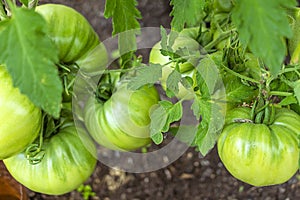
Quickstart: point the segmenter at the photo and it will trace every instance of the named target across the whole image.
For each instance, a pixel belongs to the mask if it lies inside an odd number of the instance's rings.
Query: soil
[[[231,176],[220,161],[216,149],[213,149],[208,155],[204,157],[194,149],[190,148],[179,159],[163,169],[147,173],[132,174],[112,169],[99,162],[92,176],[84,183],[91,186],[96,195],[89,199],[96,200],[152,200],[156,199],[165,200],[203,200],[226,199],[231,200],[238,199],[291,200],[300,199],[300,176],[299,172],[286,183],[277,186],[261,187],[254,187],[239,181]],[[105,19],[103,15],[105,3],[105,0],[74,0],[70,1],[60,0],[40,0],[40,3],[60,3],[73,7],[87,18],[99,35],[101,41],[111,36],[112,29],[111,20]],[[169,15],[171,9],[168,1],[164,0],[138,0],[138,6],[144,18],[140,21],[142,27],[158,27],[161,25],[169,29],[171,19]],[[79,200],[83,198],[79,192],[75,191],[59,196],[51,196],[41,194],[28,190],[28,194],[31,200]]]

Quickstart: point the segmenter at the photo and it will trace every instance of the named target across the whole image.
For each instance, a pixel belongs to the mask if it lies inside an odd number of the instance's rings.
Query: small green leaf
[[[181,102],[176,102],[178,103],[172,104],[172,106],[161,104],[164,107],[168,114],[168,117],[166,121],[165,125],[162,130],[162,132],[165,132],[169,130],[170,124],[177,121],[181,119],[183,113],[182,109],[182,105]]]
[[[166,82],[167,90],[171,92],[171,94],[172,94],[174,95],[167,96],[172,97],[177,94],[178,94],[179,90],[179,85],[178,85],[181,80],[181,75],[177,70],[173,70],[169,75]]]
[[[60,112],[60,106],[62,98],[62,84],[58,74],[57,68],[55,65],[58,61],[58,51],[46,33],[46,23],[40,15],[32,10],[24,8],[18,8],[12,7],[12,17],[8,20],[0,22],[0,62],[5,64],[13,80],[14,86],[19,88],[22,93],[28,96],[31,101],[37,106],[41,108],[54,117],[58,117]]]
[[[160,43],[161,47],[163,50],[167,50],[168,41],[168,37],[166,29],[163,28],[165,27],[161,26],[160,29],[161,39]]]
[[[205,15],[204,10],[206,0],[171,0],[171,1],[170,5],[174,6],[170,14],[173,18],[171,22],[171,28],[177,31],[181,31],[185,26],[186,25],[187,27],[191,27],[199,25],[201,20],[202,20]]]
[[[206,84],[209,94],[212,94],[214,91],[216,84],[220,78],[218,69],[213,61],[213,60],[208,57],[201,59],[197,67],[198,75],[201,75],[203,83],[200,84]]]
[[[138,68],[138,70],[136,70],[136,76],[132,78],[128,84],[128,88],[134,90],[138,89],[143,86],[147,84],[153,84],[161,78],[162,74],[162,66],[158,64],[151,64],[150,62],[149,66],[146,66]]]
[[[297,99],[293,96],[288,96],[286,97],[280,101],[279,105],[284,106],[286,106],[292,104],[297,104],[298,103]]]
[[[160,144],[161,142],[162,130],[166,123],[168,115],[164,108],[160,105],[159,105],[151,112],[150,117],[151,121],[150,126],[150,136],[154,143],[156,144]]]
[[[195,99],[192,105],[192,109],[194,113],[195,116],[201,116],[201,120],[197,133],[194,143],[194,144],[204,156],[205,155],[213,148],[217,140],[219,134],[223,127],[224,123],[224,116],[223,116],[221,107],[219,105],[212,101],[199,98],[195,98]]]
[[[181,102],[176,102],[178,103],[174,104],[168,101],[160,101],[158,106],[151,112],[150,117],[151,121],[150,126],[150,136],[153,141],[157,144],[161,143],[162,136],[162,132],[166,132],[169,130],[170,126],[171,123],[179,120],[182,116],[182,106]]]
[[[157,133],[153,135],[151,135],[151,138],[153,142],[157,145],[161,144],[163,141],[163,134],[160,132]]]

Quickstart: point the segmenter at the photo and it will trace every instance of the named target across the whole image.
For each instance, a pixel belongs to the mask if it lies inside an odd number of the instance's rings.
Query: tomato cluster
[[[17,181],[34,191],[49,194],[63,194],[72,191],[81,185],[93,172],[96,165],[97,158],[95,144],[83,130],[77,130],[74,124],[71,113],[66,114],[64,105],[62,109],[61,119],[54,119],[47,115],[33,104],[26,96],[20,93],[19,89],[14,87],[10,76],[4,66],[0,66],[0,99],[1,117],[7,120],[0,125],[0,159],[3,160],[8,170]],[[103,69],[107,60],[106,50],[100,42],[98,36],[88,22],[80,13],[69,7],[57,4],[44,4],[46,5],[37,6],[36,11],[42,15],[47,22],[48,30],[48,35],[59,51],[59,61],[58,65],[77,65],[85,74],[93,74],[97,73]],[[70,92],[68,95],[64,94],[64,103],[70,100]]]
[[[97,145],[113,150],[124,151],[133,151],[150,145],[153,139],[151,133],[160,133],[170,128],[170,123],[177,120],[179,114],[183,115],[180,109],[172,109],[172,101],[169,108],[160,103],[160,95],[152,80],[134,90],[128,86],[144,66],[133,54],[125,67],[119,62],[114,62],[120,68],[107,69],[108,61],[108,53],[105,47],[85,17],[72,8],[57,4],[44,4],[36,7],[36,11],[46,20],[48,35],[58,50],[59,63],[56,63],[59,74],[65,89],[62,95],[60,118],[54,118],[36,106],[16,88],[4,64],[0,65],[0,118],[6,121],[0,125],[0,158],[15,179],[33,191],[53,195],[64,194],[75,189],[90,177],[97,163]],[[226,168],[234,177],[251,185],[264,186],[284,183],[294,175],[299,168],[300,111],[299,94],[299,67],[288,66],[275,77],[271,76],[268,68],[248,49],[240,46],[237,34],[228,23],[227,13],[234,7],[231,0],[214,0],[212,6],[213,19],[206,19],[197,27],[187,27],[177,33],[172,32],[152,47],[149,56],[150,63],[147,70],[153,65],[161,67],[161,76],[157,81],[162,87],[168,98],[180,103],[186,100],[194,101],[192,107],[195,116],[199,118],[200,124],[193,145],[199,140],[203,146],[211,146],[201,141],[216,143],[219,156]],[[299,55],[299,39],[296,34],[289,42],[289,50],[292,55],[292,64],[297,64]],[[98,83],[87,94],[84,80],[78,79],[77,88],[72,85],[78,73]],[[157,114],[161,122],[161,130],[154,130],[151,115],[156,108],[163,108],[167,112]],[[209,134],[200,132],[207,129],[205,122],[213,124]],[[87,99],[81,106],[76,104],[81,94]],[[81,127],[75,126],[75,116],[80,120]],[[72,107],[78,107],[77,113],[72,113]],[[207,114],[208,110],[218,113],[218,117],[211,113]],[[297,32],[298,28],[294,27],[293,31]],[[219,118],[216,123],[213,117]],[[221,95],[224,89],[226,95]],[[225,122],[222,126],[222,116]],[[138,63],[142,66],[133,66]],[[218,104],[215,108],[212,104]]]
[[[94,141],[107,148],[118,150],[135,150],[151,143],[150,134],[150,110],[159,100],[159,94],[154,86],[146,86],[136,90],[129,90],[127,86],[128,80],[121,78],[118,73],[114,82],[110,82],[111,88],[110,95],[105,100],[96,95],[92,95],[82,109],[82,116],[78,116],[85,125],[76,128],[71,106],[77,106],[72,102],[72,94],[76,93],[78,94],[85,90],[84,86],[85,82],[79,83],[76,91],[72,91],[74,86],[63,92],[62,109],[60,118],[56,119],[50,116],[37,107],[24,95],[20,93],[19,89],[14,87],[10,76],[4,66],[0,65],[0,107],[1,111],[0,116],[9,120],[0,125],[0,157],[13,177],[23,185],[34,191],[46,194],[57,195],[69,192],[77,188],[93,173],[97,160],[96,146]],[[36,7],[36,11],[47,21],[48,36],[53,42],[58,50],[59,63],[57,63],[59,73],[63,83],[69,84],[73,82],[77,73],[83,74],[87,77],[98,77],[106,68],[108,57],[104,46],[100,41],[97,34],[86,19],[77,11],[69,7],[58,4],[44,4]],[[103,84],[99,81],[98,90],[93,92],[101,95],[99,91]],[[73,99],[77,100],[78,96],[74,94]],[[139,105],[142,100],[143,106]]]

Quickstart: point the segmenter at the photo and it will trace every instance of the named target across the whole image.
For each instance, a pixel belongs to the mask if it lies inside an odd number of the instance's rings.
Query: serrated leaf
[[[14,85],[19,88],[22,93],[28,96],[33,103],[55,117],[59,116],[62,97],[62,84],[58,75],[58,71],[55,65],[58,61],[58,52],[56,48],[49,38],[46,35],[46,23],[42,17],[32,10],[21,8],[16,8],[12,7],[12,16],[9,20],[0,22],[1,31],[0,34],[0,63],[5,63],[8,71],[12,77]]]
[[[139,29],[140,25],[137,19],[141,19],[141,15],[139,11],[136,7],[137,5],[137,1],[135,0],[106,0],[104,15],[107,18],[112,18],[113,30],[113,35],[129,30],[135,29]]]
[[[232,19],[238,30],[240,40],[243,45],[248,47],[256,56],[261,58],[270,70],[273,75],[276,75],[280,70],[285,57],[286,51],[287,51],[284,39],[292,36],[292,32],[288,22],[287,13],[283,7],[287,7],[296,6],[296,1],[292,0],[243,0],[237,0],[232,12]]]
[[[217,140],[219,134],[223,127],[224,123],[224,116],[222,115],[221,108],[219,105],[213,102],[203,99],[199,98],[195,99],[192,105],[193,112],[197,114],[200,113],[201,119],[202,119],[198,128],[197,134],[194,143],[203,155],[206,155],[214,146]]]
[[[143,86],[147,84],[153,84],[161,78],[162,74],[162,66],[158,64],[151,64],[148,66],[141,67],[136,70],[136,76],[132,78],[128,84],[128,88],[134,90],[138,89]]]
[[[170,5],[173,6],[172,10],[170,14],[173,18],[171,22],[171,26],[173,30],[180,31],[186,26],[191,27],[199,25],[200,21],[202,20],[205,15],[204,14],[205,0],[171,0],[171,1]]]
[[[120,55],[122,55],[136,50],[136,35],[140,33],[140,25],[137,19],[141,19],[141,15],[138,9],[136,8],[137,4],[137,0],[107,0],[105,6],[104,16],[107,18],[112,18],[113,31],[112,34],[113,35],[120,33],[118,40]]]

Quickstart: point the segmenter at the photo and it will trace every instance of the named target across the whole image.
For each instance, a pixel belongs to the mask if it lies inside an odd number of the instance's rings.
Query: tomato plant
[[[91,175],[95,166],[94,145],[89,138],[85,139],[90,145],[90,152],[81,143],[74,126],[60,127],[67,121],[73,122],[70,111],[75,107],[79,111],[72,114],[84,123],[91,137],[99,144],[110,149],[124,151],[135,150],[151,144],[161,144],[168,133],[172,132],[173,137],[185,115],[183,105],[188,100],[191,104],[190,109],[192,117],[198,122],[195,135],[188,144],[205,156],[217,144],[220,158],[230,173],[235,177],[247,183],[257,186],[280,184],[290,179],[299,168],[300,95],[299,38],[299,9],[294,1],[226,0],[170,0],[171,12],[170,33],[164,27],[160,27],[161,39],[149,52],[149,63],[145,63],[143,55],[139,55],[137,38],[142,32],[139,20],[142,16],[137,7],[137,1],[107,1],[103,15],[112,22],[112,36],[118,38],[118,50],[100,41],[101,33],[96,33],[86,18],[77,10],[61,4],[51,4],[39,5],[38,0],[26,1],[1,0],[0,6],[0,116],[4,123],[0,127],[0,159],[5,159],[5,163],[16,179],[32,190],[48,194],[62,194],[73,190]],[[96,88],[86,93],[85,80],[93,82],[97,80]],[[161,85],[166,95],[162,100],[156,88],[157,84]],[[77,91],[73,90],[75,79],[78,83]],[[25,173],[17,170],[21,168],[25,169]],[[89,100],[83,102],[81,97]],[[66,106],[69,110],[66,116]]]
[[[43,154],[41,160],[35,164],[29,163],[27,157],[28,155],[24,152],[4,160],[6,167],[15,179],[30,189],[34,191],[46,194],[57,195],[66,193],[76,189],[85,181],[86,181],[93,172],[96,165],[96,149],[92,140],[88,136],[77,131],[74,125],[70,125],[62,128],[55,134],[45,139],[40,154]]]
[[[10,76],[4,66],[0,66],[0,84],[1,88],[0,93],[0,116],[3,121],[0,126],[0,158],[1,160],[9,157],[21,152],[31,143],[35,140],[39,133],[41,125],[41,110],[34,105],[28,98],[28,97],[20,93],[19,89],[14,87]]]
[[[300,116],[294,112],[290,110],[282,108],[276,109],[274,118],[269,124],[257,123],[253,123],[251,117],[251,109],[245,107],[243,108],[237,108],[230,111],[227,116],[226,124],[222,132],[218,141],[218,151],[221,159],[225,166],[232,175],[245,182],[255,186],[264,186],[284,183],[294,175],[298,169],[299,151],[298,145],[299,141],[298,140],[300,124]]]

